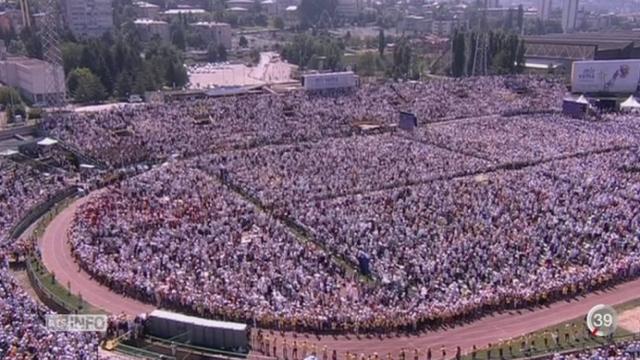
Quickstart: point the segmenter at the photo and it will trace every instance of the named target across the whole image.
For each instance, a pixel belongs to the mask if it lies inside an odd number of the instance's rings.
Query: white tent
[[[46,138],[43,139],[37,142],[38,145],[45,146],[49,146],[54,145],[58,143],[58,141],[54,139],[46,137]]]
[[[583,95],[582,95],[575,101],[578,103],[582,104],[586,104],[588,105],[589,103],[585,96]]]
[[[91,169],[95,168],[95,166],[90,164],[80,164],[80,168]]]
[[[582,104],[586,104],[588,105],[589,103],[585,96],[584,95],[576,96],[570,95],[566,95],[563,100],[566,101],[578,103]]]
[[[640,107],[640,102],[638,102],[636,98],[632,95],[628,97],[628,99],[621,103],[620,107],[623,109],[639,109]]]

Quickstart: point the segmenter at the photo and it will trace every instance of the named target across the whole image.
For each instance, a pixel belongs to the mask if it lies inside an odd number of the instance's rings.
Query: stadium
[[[1,319],[0,354],[7,358],[78,359],[137,357],[163,358],[344,359],[554,358],[633,357],[639,350],[632,325],[601,339],[583,323],[589,309],[599,304],[630,306],[637,299],[640,240],[640,124],[636,111],[597,114],[597,119],[577,119],[562,112],[567,85],[559,78],[536,76],[487,77],[360,85],[352,89],[245,94],[153,104],[134,104],[97,112],[57,114],[39,124],[39,141],[0,156],[2,263],[0,274]],[[104,313],[110,317],[106,333],[53,332],[41,320],[52,310],[62,313]],[[25,266],[40,301],[35,301],[20,285],[10,269]],[[158,331],[159,320],[180,323],[173,331]],[[400,121],[399,112],[416,116],[413,124]]]

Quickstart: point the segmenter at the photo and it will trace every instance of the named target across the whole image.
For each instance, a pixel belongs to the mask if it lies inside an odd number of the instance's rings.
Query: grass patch
[[[107,314],[102,310],[93,306],[82,299],[81,295],[74,293],[74,288],[70,291],[68,287],[61,284],[55,279],[55,274],[50,273],[40,261],[35,257],[29,257],[27,261],[27,271],[30,271],[35,281],[33,285],[43,292],[48,298],[71,313],[77,312],[83,314]]]
[[[69,289],[69,285],[61,284],[55,279],[55,274],[48,271],[37,255],[33,254],[26,259],[27,271],[30,276],[32,284],[35,287],[38,294],[43,293],[46,298],[41,300],[46,303],[53,302],[71,313],[98,314],[105,314],[104,311],[87,303],[77,292],[80,289]],[[73,197],[64,200],[55,205],[38,220],[31,236],[36,239],[40,239],[51,222],[59,213],[70,205],[76,199]]]

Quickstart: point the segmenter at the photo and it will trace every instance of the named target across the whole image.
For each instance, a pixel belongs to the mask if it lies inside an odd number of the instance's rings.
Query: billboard
[[[303,75],[303,85],[306,90],[315,90],[334,89],[355,87],[357,84],[357,77],[353,72],[349,71],[349,72],[322,73],[314,74],[309,74]]]
[[[638,87],[640,80],[640,60],[607,60],[605,61],[577,61],[573,63],[571,85],[572,83],[572,92],[577,93],[635,93]]]

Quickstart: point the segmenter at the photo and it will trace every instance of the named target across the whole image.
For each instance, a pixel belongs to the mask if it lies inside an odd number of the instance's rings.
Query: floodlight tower
[[[57,0],[45,0],[44,10],[45,14],[39,32],[42,40],[44,53],[44,60],[49,63],[45,79],[46,83],[46,105],[54,110],[64,107],[65,103],[64,84],[64,74],[60,70],[63,65],[62,56],[60,46],[60,37],[59,33],[61,14],[59,4]]]

